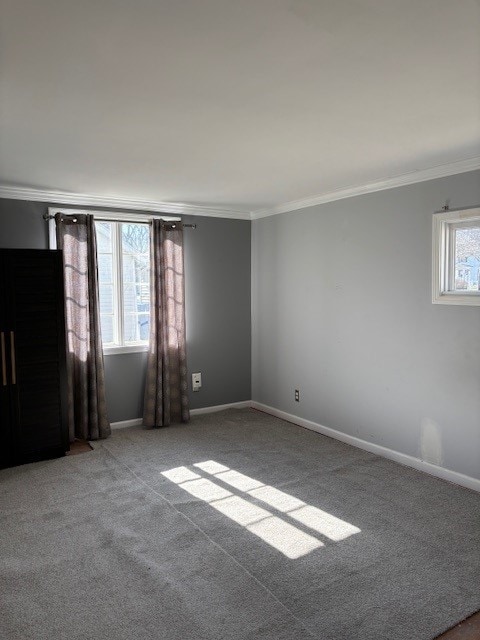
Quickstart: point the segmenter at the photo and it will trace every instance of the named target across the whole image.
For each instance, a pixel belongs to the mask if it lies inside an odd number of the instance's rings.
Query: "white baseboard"
[[[251,400],[238,402],[195,409],[190,409],[190,415],[194,416],[216,412],[231,408],[247,408],[251,407]],[[134,426],[139,426],[143,424],[143,419],[141,418],[134,419],[116,422],[111,423],[111,429],[119,429]]]
[[[424,461],[420,459],[361,439],[296,416],[252,400],[250,404],[251,407],[287,421],[341,441],[345,443],[370,452],[437,477],[479,492],[480,492],[480,480]]]
[[[427,462],[418,458],[361,439],[303,418],[294,415],[255,401],[237,402],[189,410],[192,416],[217,412],[232,408],[254,408],[284,420],[343,442],[429,474],[476,491],[480,492],[480,480]],[[132,426],[140,426],[143,422],[142,418],[111,423],[112,429],[119,429]]]
[[[235,408],[239,409],[244,408],[251,408],[251,402],[249,399],[248,401],[244,401],[213,406],[195,409],[190,409],[190,414],[194,416],[199,415],[211,413],[225,410],[231,408]]]
[[[116,422],[111,423],[111,428],[114,429],[119,429],[134,426],[139,426],[143,424],[143,419],[141,418],[138,418],[134,419]]]

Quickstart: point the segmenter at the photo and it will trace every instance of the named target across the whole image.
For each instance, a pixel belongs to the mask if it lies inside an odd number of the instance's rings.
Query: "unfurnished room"
[[[480,1],[471,0],[0,0],[0,639],[9,640],[480,640]]]

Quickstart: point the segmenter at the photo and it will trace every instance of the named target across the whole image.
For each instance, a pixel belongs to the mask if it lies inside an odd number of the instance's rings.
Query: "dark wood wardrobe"
[[[4,467],[31,461],[64,455],[69,446],[66,412],[66,366],[63,275],[62,256],[61,251],[20,249],[0,249],[0,466]]]

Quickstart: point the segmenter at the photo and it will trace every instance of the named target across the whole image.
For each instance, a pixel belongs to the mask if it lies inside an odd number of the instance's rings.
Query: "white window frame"
[[[148,342],[143,341],[124,343],[124,302],[123,271],[122,234],[122,230],[121,223],[131,223],[148,225],[149,221],[136,219],[113,219],[102,216],[95,216],[95,222],[105,222],[114,223],[112,230],[113,302],[116,311],[114,315],[114,336],[116,339],[115,343],[103,344],[103,351],[105,355],[123,353],[144,352],[148,350]]]
[[[90,214],[94,216],[95,221],[134,223],[149,223],[155,218],[160,218],[167,222],[173,222],[182,220],[178,217],[162,216],[151,214],[143,214],[109,211],[104,211],[81,209],[70,209],[54,207],[48,207],[48,213],[50,217],[49,226],[49,234],[50,248],[55,249],[56,245],[55,220],[53,218],[57,212],[66,215]],[[118,299],[118,307],[123,310],[123,288],[121,285],[121,273],[120,264],[118,258],[119,253],[118,249],[121,245],[120,231],[121,227],[117,225],[117,231],[112,239],[114,245],[114,252],[113,256],[114,266],[114,290],[115,288],[114,301]],[[146,352],[148,351],[148,344],[142,343],[138,344],[102,346],[104,355]],[[119,313],[117,332],[123,337],[123,313]]]
[[[464,228],[470,226],[480,226],[480,208],[467,209],[439,212],[433,214],[432,236],[432,304],[442,304],[480,306],[480,291],[455,291],[452,287],[454,275],[454,235],[453,231],[457,228]]]

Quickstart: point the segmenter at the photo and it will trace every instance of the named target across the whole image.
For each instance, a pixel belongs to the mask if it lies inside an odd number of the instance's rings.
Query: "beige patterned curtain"
[[[181,223],[169,224],[155,218],[152,223],[151,246],[151,305],[150,338],[144,408],[143,422],[146,427],[158,427],[177,422],[188,422],[189,418],[187,387],[187,377],[185,331],[184,284],[183,242],[183,229]]]
[[[58,248],[63,250],[65,290],[65,299],[67,342],[68,411],[70,442],[77,438],[91,440],[107,437],[111,432],[106,409],[104,367],[100,326],[96,238],[93,215],[80,214],[68,216],[57,213],[55,217],[57,244]]]

